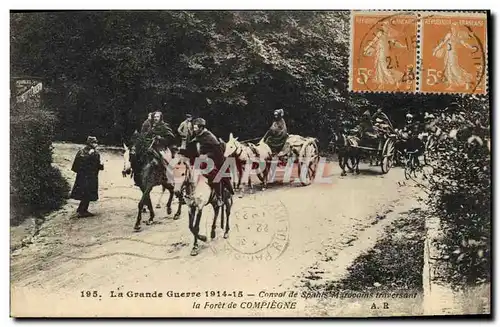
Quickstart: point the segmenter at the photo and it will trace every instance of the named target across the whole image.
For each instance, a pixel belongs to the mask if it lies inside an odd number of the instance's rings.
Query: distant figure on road
[[[179,126],[177,131],[180,136],[181,136],[181,140],[182,140],[180,149],[181,149],[185,150],[187,145],[190,141],[190,140],[193,135],[192,115],[188,113],[187,115],[186,113],[186,118]]]
[[[77,152],[71,170],[77,174],[73,188],[70,195],[70,198],[81,201],[78,207],[77,212],[79,217],[84,217],[95,216],[88,211],[90,201],[98,201],[98,172],[104,168],[100,161],[100,154],[96,151],[97,143],[97,138],[92,136],[88,136],[87,141],[87,145],[82,149]]]

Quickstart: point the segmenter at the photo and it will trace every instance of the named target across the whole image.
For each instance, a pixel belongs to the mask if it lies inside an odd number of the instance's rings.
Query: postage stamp
[[[419,72],[421,78],[420,91],[426,93],[455,93],[486,94],[487,80],[487,16],[483,13],[442,13],[438,12],[430,13],[423,12],[421,17],[422,27],[420,37],[420,42],[422,51],[421,58],[421,68]]]
[[[417,23],[418,19],[416,13],[406,12],[362,12],[353,11],[351,18],[351,34],[350,83],[352,91],[381,92],[415,92],[416,88],[417,46]]]

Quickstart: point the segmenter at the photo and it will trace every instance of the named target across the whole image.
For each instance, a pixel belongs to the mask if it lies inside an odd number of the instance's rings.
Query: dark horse
[[[346,131],[339,131],[336,137],[336,147],[338,155],[339,165],[342,170],[341,176],[346,176],[346,172],[345,167],[347,166],[350,172],[354,172],[359,175],[360,150],[357,146],[359,142],[359,138],[355,136],[346,134]]]
[[[142,209],[147,206],[151,215],[147,223],[148,225],[152,224],[155,215],[151,200],[150,193],[155,186],[161,186],[169,191],[169,198],[167,204],[167,214],[171,214],[172,211],[171,206],[174,194],[174,180],[167,180],[167,175],[163,164],[161,155],[151,147],[144,149],[140,149],[140,154],[137,154],[135,146],[132,150],[124,145],[125,150],[124,155],[124,160],[125,164],[122,172],[124,176],[132,173],[136,185],[140,187],[142,195],[138,205],[138,213],[136,223],[134,227],[135,230],[140,230],[140,225],[142,217]],[[173,218],[175,220],[179,219],[183,202],[181,193],[176,193],[179,200],[178,209]],[[167,148],[168,155],[172,160],[174,156],[172,150]]]

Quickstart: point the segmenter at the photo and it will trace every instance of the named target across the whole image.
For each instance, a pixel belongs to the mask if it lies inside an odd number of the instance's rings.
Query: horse
[[[357,147],[359,140],[358,138],[353,136],[349,136],[344,132],[339,132],[336,138],[336,146],[338,155],[339,165],[342,170],[341,176],[346,176],[345,166],[347,166],[350,171],[359,174],[359,163],[361,154],[359,149]],[[350,167],[348,161],[350,160],[351,164]]]
[[[233,183],[235,190],[240,188],[243,171],[243,167],[249,168],[246,164],[260,162],[264,162],[265,164],[263,172],[256,174],[262,183],[262,189],[267,188],[267,177],[269,170],[269,163],[272,159],[272,152],[269,146],[261,140],[257,145],[252,144],[246,145],[238,141],[238,137],[235,138],[231,132],[228,141],[225,145],[224,155],[226,158],[231,157],[235,158],[237,172],[232,171],[233,176],[237,175],[238,182],[236,184],[236,178],[233,178]],[[252,189],[251,174],[248,174],[248,186]]]
[[[123,143],[124,152],[123,156],[124,162],[124,167],[122,171],[122,176],[125,177],[129,175],[132,179],[134,177],[134,173],[131,167],[130,156],[130,149],[124,144]],[[167,189],[164,185],[160,185],[162,186],[162,190],[159,198],[155,207],[158,209],[161,208],[161,204],[164,194]],[[167,211],[169,215],[171,212],[171,208],[167,207]],[[144,214],[147,211],[145,206],[143,209]]]
[[[190,162],[185,160],[184,164],[186,169],[182,174],[183,178],[182,182],[175,181],[175,192],[181,192],[182,188],[185,194],[184,198],[186,204],[189,208],[189,229],[193,235],[194,239],[194,243],[191,252],[191,256],[195,256],[199,254],[198,239],[206,243],[207,237],[199,233],[200,220],[202,216],[203,208],[208,205],[212,205],[214,211],[214,215],[211,230],[211,239],[216,238],[216,222],[220,210],[221,214],[221,227],[224,231],[224,238],[228,239],[230,228],[229,219],[233,202],[233,198],[231,193],[227,189],[223,188],[223,195],[222,193],[223,205],[220,207],[218,206],[215,191],[209,186],[208,181],[201,173],[191,166]]]
[[[167,213],[169,216],[172,212],[171,206],[174,194],[174,185],[172,181],[168,181],[161,156],[152,150],[151,147],[146,150],[142,158],[138,158],[135,151],[131,151],[124,143],[124,168],[122,172],[123,176],[132,175],[136,184],[140,187],[142,194],[141,198],[138,204],[138,214],[134,230],[139,231],[142,218],[142,212],[145,205],[149,208],[150,216],[147,225],[152,224],[155,216],[150,196],[150,193],[155,186],[162,186],[163,190],[168,190],[170,194],[167,204]],[[177,194],[179,201],[178,209],[173,218],[175,220],[180,218],[182,204],[183,202],[181,193]],[[173,158],[171,150],[167,148],[167,154],[170,162]]]

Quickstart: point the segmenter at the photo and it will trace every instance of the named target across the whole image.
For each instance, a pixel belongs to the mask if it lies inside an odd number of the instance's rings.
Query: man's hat
[[[192,117],[192,114],[190,113],[186,113],[185,116],[188,117]]]
[[[96,143],[98,143],[97,138],[93,136],[88,136],[87,139],[87,144]]]
[[[274,110],[274,114],[278,114],[282,116],[284,115],[284,109],[280,109],[282,108]]]
[[[193,120],[193,125],[206,126],[206,121],[202,118],[197,118]]]

